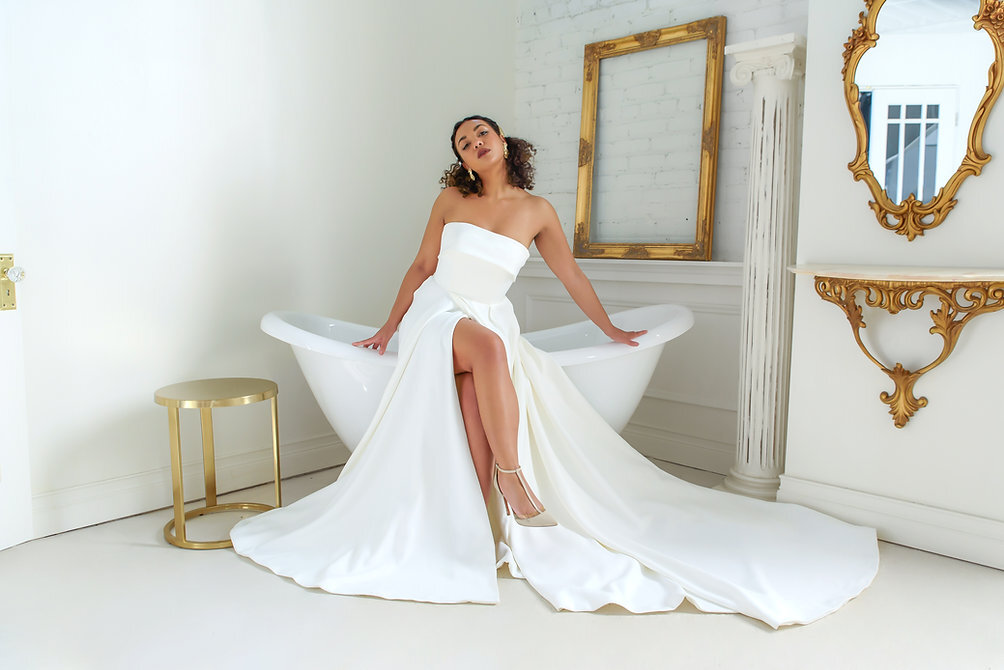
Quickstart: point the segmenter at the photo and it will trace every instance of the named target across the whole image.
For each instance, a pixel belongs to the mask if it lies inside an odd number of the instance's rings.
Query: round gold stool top
[[[273,381],[255,378],[216,378],[182,382],[159,388],[155,394],[155,403],[169,407],[188,408],[221,407],[245,405],[273,398],[277,395],[277,385]]]
[[[160,388],[155,392],[154,399],[156,403],[167,407],[169,420],[174,510],[174,517],[164,527],[165,540],[176,546],[193,549],[212,549],[232,546],[230,540],[199,541],[189,540],[186,535],[185,522],[190,519],[212,513],[242,510],[265,511],[274,507],[260,503],[240,502],[217,504],[216,493],[215,450],[213,432],[212,409],[218,407],[232,407],[269,400],[271,407],[275,497],[276,507],[281,506],[281,479],[280,474],[276,383],[266,379],[250,378],[216,378],[182,382]],[[179,422],[179,409],[199,409],[201,413],[206,506],[185,511],[183,486]]]

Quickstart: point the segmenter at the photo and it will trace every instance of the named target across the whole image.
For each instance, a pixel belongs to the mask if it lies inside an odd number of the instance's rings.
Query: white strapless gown
[[[437,272],[420,286],[399,330],[399,361],[372,423],[335,483],[292,504],[242,521],[230,532],[236,552],[300,584],[333,592],[442,603],[498,601],[497,570],[504,562],[557,609],[591,611],[613,602],[633,612],[672,611],[686,598],[703,611],[743,613],[774,626],[810,622],[833,611],[867,587],[878,570],[878,551],[875,530],[850,525],[797,505],[765,502],[686,483],[663,472],[634,450],[598,416],[555,363],[520,337],[517,321],[505,294],[530,254],[520,242],[470,224],[455,222],[444,226]],[[452,332],[458,320],[468,316],[496,332],[505,344],[520,406],[519,461],[535,492],[560,524],[553,528],[524,528],[506,517],[497,490],[486,510],[470,456],[456,390],[452,359]]]

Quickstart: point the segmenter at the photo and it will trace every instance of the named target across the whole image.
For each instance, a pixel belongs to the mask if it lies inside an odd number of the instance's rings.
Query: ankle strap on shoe
[[[521,472],[521,466],[517,466],[516,468],[511,470],[505,469],[501,467],[496,463],[495,468],[500,472],[507,474],[512,474]]]

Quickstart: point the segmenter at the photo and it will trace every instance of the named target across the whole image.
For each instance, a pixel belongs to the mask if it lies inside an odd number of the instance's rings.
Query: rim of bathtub
[[[267,312],[261,319],[260,327],[265,333],[290,345],[347,359],[392,366],[397,362],[397,334],[392,338],[386,353],[382,357],[373,350],[351,346],[351,342],[369,338],[378,328],[318,315],[287,310]],[[594,323],[585,320],[566,325],[523,333],[523,337],[534,346],[548,353],[558,365],[576,364],[612,358],[630,353],[625,350],[626,345],[610,341]],[[611,320],[617,327],[627,330],[649,330],[646,334],[637,338],[638,347],[632,347],[631,351],[638,351],[662,344],[679,336],[691,328],[694,322],[693,313],[686,306],[671,304],[660,304],[634,308],[611,314]],[[339,332],[339,340],[332,336],[333,332]],[[562,349],[553,349],[560,341]]]

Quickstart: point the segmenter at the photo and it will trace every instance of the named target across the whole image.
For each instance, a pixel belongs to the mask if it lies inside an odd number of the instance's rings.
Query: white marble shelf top
[[[1004,268],[966,268],[958,267],[850,265],[826,264],[807,264],[788,267],[790,271],[796,274],[802,274],[850,279],[889,281],[946,282],[998,281],[1004,281]]]

